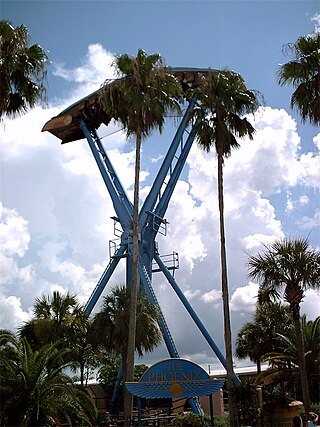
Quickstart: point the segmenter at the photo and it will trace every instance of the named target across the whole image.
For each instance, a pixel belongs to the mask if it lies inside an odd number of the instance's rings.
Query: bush
[[[214,426],[217,427],[229,427],[229,421],[228,417],[224,416],[214,416]]]
[[[199,427],[208,426],[210,421],[210,417],[207,415],[203,415],[197,414],[190,412],[186,412],[176,416],[173,420],[172,423],[173,426],[180,427],[186,426]]]

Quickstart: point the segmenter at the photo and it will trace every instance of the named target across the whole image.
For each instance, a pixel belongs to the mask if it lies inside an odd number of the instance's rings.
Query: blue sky
[[[1,224],[3,247],[0,257],[2,268],[0,291],[0,327],[15,327],[28,318],[35,298],[56,289],[74,291],[84,303],[108,262],[108,241],[113,238],[112,206],[96,167],[84,141],[61,146],[55,137],[40,132],[44,123],[73,102],[98,88],[112,73],[112,54],[135,54],[140,47],[150,53],[159,52],[170,66],[228,68],[237,71],[245,78],[248,88],[259,90],[265,98],[265,106],[252,121],[257,130],[254,142],[243,141],[241,150],[233,154],[225,164],[226,220],[232,317],[234,339],[243,322],[250,320],[254,308],[257,285],[248,281],[246,267],[246,252],[261,250],[261,243],[285,236],[308,236],[313,247],[320,247],[319,231],[320,141],[319,128],[301,123],[298,115],[290,109],[291,88],[278,86],[276,75],[278,64],[288,61],[282,50],[284,44],[319,29],[319,1],[29,1],[1,0],[1,16],[16,25],[24,24],[28,27],[32,43],[39,43],[48,53],[51,63],[48,72],[48,104],[46,108],[40,107],[0,128],[2,181],[1,188]],[[176,274],[177,281],[219,345],[223,350],[221,302],[219,279],[219,247],[216,193],[215,154],[205,155],[194,146],[167,213],[170,226],[167,238],[159,240],[165,254],[175,249],[180,254],[180,269]],[[204,365],[217,363],[215,357],[199,335],[162,278],[157,275],[154,279],[154,286],[181,355]],[[120,131],[104,140],[125,187],[131,196],[134,158],[133,145]],[[173,135],[174,127],[169,123],[162,139],[156,134],[143,146],[141,198],[146,194],[165,150]],[[305,297],[304,310],[311,319],[319,314],[319,296],[311,293]],[[124,268],[120,266],[111,285],[123,281]],[[117,129],[113,123],[109,129],[101,129],[101,135],[106,135]],[[159,349],[149,360],[162,357],[163,349]],[[190,339],[185,340],[185,327],[190,331]]]

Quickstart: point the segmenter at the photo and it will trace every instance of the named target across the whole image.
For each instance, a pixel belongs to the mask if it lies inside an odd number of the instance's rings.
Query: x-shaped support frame
[[[156,296],[153,290],[151,281],[152,273],[152,261],[155,260],[183,304],[200,330],[206,340],[222,364],[226,369],[226,359],[178,286],[173,276],[162,261],[155,247],[155,239],[160,227],[165,221],[164,217],[170,200],[185,163],[195,137],[195,126],[188,133],[187,125],[190,112],[194,107],[196,101],[192,99],[188,106],[149,193],[144,202],[139,214],[139,261],[138,266],[140,279],[151,301],[159,306]],[[119,222],[122,228],[121,243],[101,277],[86,305],[86,310],[90,313],[93,309],[121,258],[126,257],[127,261],[127,280],[129,277],[128,272],[131,268],[133,206],[129,199],[95,130],[87,127],[85,119],[81,119],[80,126],[87,140],[109,193]],[[170,332],[163,315],[161,315],[159,326],[162,332],[170,357],[180,357]],[[184,142],[185,132],[187,136]]]

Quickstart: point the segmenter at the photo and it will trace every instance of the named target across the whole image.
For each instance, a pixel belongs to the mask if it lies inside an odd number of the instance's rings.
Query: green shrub
[[[214,416],[214,426],[217,427],[229,427],[229,421],[228,417],[224,416]]]
[[[187,413],[180,414],[175,417],[172,422],[172,425],[177,427],[181,427],[187,425],[189,425],[193,427],[199,427],[208,426],[210,421],[210,417],[207,415],[203,415],[197,414],[190,412],[185,412]]]

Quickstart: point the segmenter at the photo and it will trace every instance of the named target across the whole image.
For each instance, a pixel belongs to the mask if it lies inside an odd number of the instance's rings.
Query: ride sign
[[[130,393],[138,397],[147,398],[189,398],[199,396],[209,396],[222,388],[224,384],[224,380],[212,380],[206,371],[198,365],[186,359],[174,358],[170,358],[162,361],[158,362],[152,366],[144,373],[139,382],[125,383],[126,387]]]

